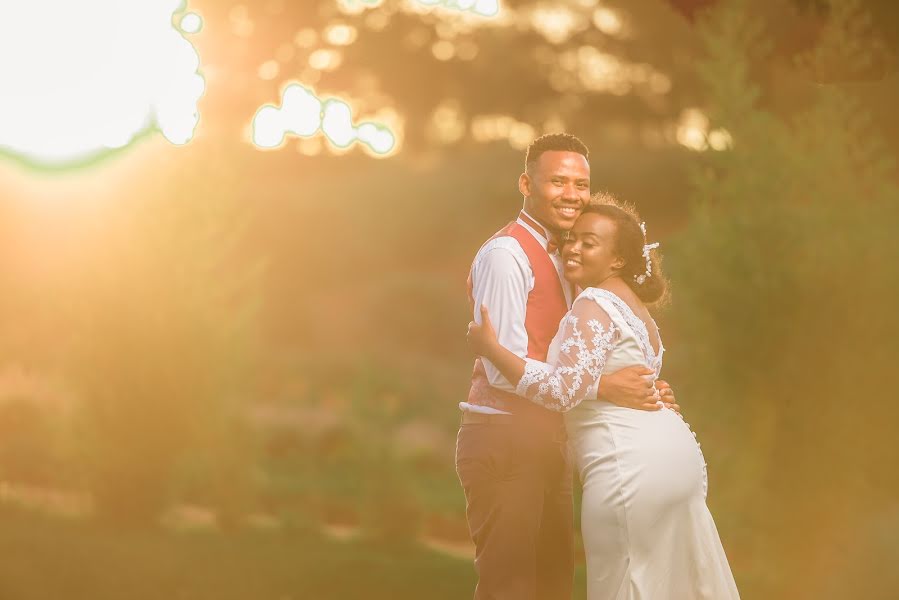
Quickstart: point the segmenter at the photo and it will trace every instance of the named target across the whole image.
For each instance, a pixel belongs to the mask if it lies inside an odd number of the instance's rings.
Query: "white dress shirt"
[[[476,255],[471,269],[472,291],[474,302],[474,320],[480,324],[480,305],[486,306],[499,343],[523,359],[527,357],[528,345],[528,335],[524,325],[528,298],[535,285],[535,277],[526,253],[517,240],[510,236],[500,236],[485,243]],[[492,386],[512,393],[516,393],[516,386],[508,381],[489,360],[482,359],[488,380]],[[559,252],[553,252],[550,256],[560,278],[568,307],[572,303],[571,288],[564,280],[562,262]],[[542,229],[538,229],[519,217],[516,222],[522,226],[546,249],[549,235]],[[487,414],[510,414],[495,408],[460,402],[461,410]],[[523,214],[536,223],[532,216],[521,210]]]

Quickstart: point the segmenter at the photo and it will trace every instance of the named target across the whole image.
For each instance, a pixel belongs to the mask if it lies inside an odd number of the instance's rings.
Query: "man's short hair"
[[[580,154],[589,160],[589,151],[585,144],[575,136],[565,133],[555,133],[544,135],[536,139],[528,146],[525,161],[525,169],[528,170],[531,165],[535,164],[541,155],[545,152],[552,151],[575,152]]]

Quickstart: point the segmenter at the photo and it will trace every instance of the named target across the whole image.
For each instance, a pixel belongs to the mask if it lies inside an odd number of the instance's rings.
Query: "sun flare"
[[[0,149],[42,165],[63,166],[88,159],[131,143],[139,134],[154,128],[174,145],[190,142],[199,119],[197,104],[206,87],[199,73],[200,57],[185,35],[198,32],[203,22],[196,13],[183,14],[184,0],[0,0],[0,79]]]

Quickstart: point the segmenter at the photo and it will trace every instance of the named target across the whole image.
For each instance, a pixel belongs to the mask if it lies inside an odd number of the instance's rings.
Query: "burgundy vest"
[[[524,227],[513,221],[489,239],[507,236],[517,240],[526,254],[535,278],[534,286],[528,295],[525,318],[525,327],[528,338],[527,357],[545,362],[550,344],[557,332],[560,322],[569,309],[567,303],[557,269],[542,244]],[[515,394],[490,386],[481,358],[475,360],[471,386],[467,401],[471,404],[492,407],[515,414],[525,414],[561,420],[561,414],[549,410]],[[470,272],[468,279],[469,300],[474,312],[473,284]]]

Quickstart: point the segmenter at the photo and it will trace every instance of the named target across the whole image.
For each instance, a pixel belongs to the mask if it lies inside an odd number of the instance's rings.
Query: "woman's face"
[[[583,288],[598,285],[624,266],[624,262],[615,252],[616,226],[609,217],[592,213],[585,213],[578,218],[563,245],[561,254],[563,259],[564,273],[567,280]]]

